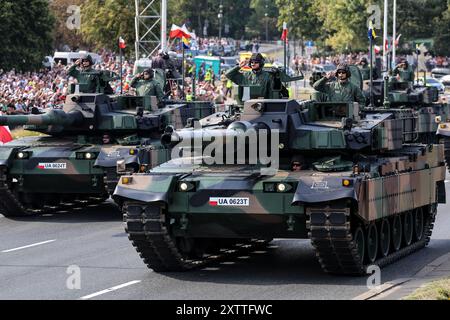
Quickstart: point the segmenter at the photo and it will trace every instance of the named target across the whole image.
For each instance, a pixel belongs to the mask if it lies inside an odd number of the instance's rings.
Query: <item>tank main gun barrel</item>
[[[61,110],[51,110],[46,113],[39,115],[18,115],[0,116],[0,125],[6,126],[10,125],[14,126],[21,125],[28,125],[43,126],[54,125],[71,126],[81,124],[83,120],[83,116],[80,111],[75,111],[70,113],[66,113]]]
[[[166,146],[172,147],[182,142],[191,142],[200,141],[204,146],[220,138],[223,143],[228,143],[232,141],[236,138],[245,138],[253,135],[256,139],[260,129],[266,129],[269,134],[271,129],[259,127],[257,125],[244,121],[232,122],[227,128],[207,128],[191,130],[180,130],[176,131],[171,128],[167,128],[165,134],[162,135],[161,139],[161,143]]]

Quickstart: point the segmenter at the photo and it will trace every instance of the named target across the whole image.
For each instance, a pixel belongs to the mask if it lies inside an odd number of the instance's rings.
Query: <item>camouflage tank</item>
[[[114,194],[115,199],[123,202],[125,228],[133,245],[149,268],[155,271],[183,271],[204,265],[224,255],[255,246],[264,245],[273,238],[310,239],[323,270],[330,273],[360,275],[365,273],[369,265],[383,266],[425,247],[430,239],[438,204],[445,202],[445,167],[443,145],[415,143],[417,136],[413,131],[418,115],[411,110],[396,113],[387,110],[362,115],[357,104],[286,100],[251,100],[246,102],[239,120],[231,123],[227,128],[216,127],[196,130],[180,130],[164,135],[163,142],[171,145],[180,157],[154,168],[149,172],[122,177]],[[239,148],[228,150],[226,146],[238,144],[236,139],[242,139],[245,153],[236,152]],[[257,158],[249,151],[251,147],[257,148]],[[264,156],[264,147],[270,156]],[[232,161],[223,161],[229,155]]]
[[[215,109],[211,103],[198,102],[167,104],[158,108],[155,97],[118,96],[110,96],[103,94],[88,94],[80,93],[68,96],[62,110],[51,110],[43,114],[0,116],[0,125],[18,126],[25,125],[25,129],[42,133],[42,136],[22,138],[0,147],[0,211],[6,216],[15,216],[49,212],[102,202],[110,196],[114,190],[121,174],[139,172],[168,160],[170,154],[160,142],[160,137],[167,125],[171,125],[177,128],[183,128],[190,118],[201,118],[211,115]]]
[[[400,111],[408,108],[413,110],[418,113],[417,136],[418,141],[424,143],[444,143],[446,163],[450,165],[450,134],[447,134],[447,127],[450,120],[450,105],[444,96],[439,94],[438,89],[434,87],[426,86],[426,83],[422,85],[414,84],[411,82],[401,81],[393,77],[386,77],[384,80],[374,81],[374,111],[376,112],[381,108],[387,108]],[[366,91],[368,96],[370,93]]]

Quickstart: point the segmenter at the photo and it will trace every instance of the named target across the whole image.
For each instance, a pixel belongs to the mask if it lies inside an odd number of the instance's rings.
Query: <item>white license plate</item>
[[[209,205],[214,207],[217,206],[231,206],[236,207],[245,206],[249,206],[249,198],[226,197],[225,197],[219,197],[215,198],[210,198],[209,201]]]

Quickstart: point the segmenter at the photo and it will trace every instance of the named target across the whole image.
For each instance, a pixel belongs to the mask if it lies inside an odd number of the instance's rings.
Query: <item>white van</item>
[[[87,54],[91,55],[91,56],[93,60],[94,64],[100,63],[101,61],[101,56],[97,54],[85,51],[81,51],[77,52],[55,52],[54,56],[53,57],[53,64],[55,65],[59,63],[65,66],[73,64],[83,56]]]

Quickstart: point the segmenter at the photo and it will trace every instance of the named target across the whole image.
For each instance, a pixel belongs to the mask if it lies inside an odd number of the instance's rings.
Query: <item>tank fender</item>
[[[301,178],[299,181],[293,198],[292,205],[297,205],[300,203],[319,203],[347,199],[351,199],[358,200],[357,190],[358,190],[360,183],[355,179],[343,177],[309,177],[305,178]],[[350,186],[344,186],[344,180],[350,181]]]
[[[9,147],[5,145],[4,145],[0,147],[0,166],[4,166],[8,167],[10,166],[12,161],[13,161],[13,155],[17,154],[18,148],[14,147]]]
[[[134,175],[131,177],[132,183],[124,186],[122,179],[119,182],[112,197],[116,200],[122,199],[133,200],[149,203],[157,202],[170,203],[170,196],[173,191],[175,183],[178,181],[178,176],[174,175]]]
[[[104,149],[102,148],[95,162],[94,167],[116,167],[117,161],[124,160],[127,165],[134,163],[139,164],[138,154],[137,150],[132,156],[130,153],[130,148],[105,149]]]

